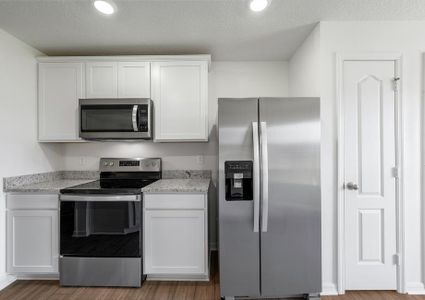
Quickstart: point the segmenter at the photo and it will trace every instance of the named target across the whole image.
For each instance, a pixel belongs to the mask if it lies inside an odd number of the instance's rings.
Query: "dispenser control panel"
[[[253,200],[253,161],[225,161],[225,171],[226,201],[248,201]]]

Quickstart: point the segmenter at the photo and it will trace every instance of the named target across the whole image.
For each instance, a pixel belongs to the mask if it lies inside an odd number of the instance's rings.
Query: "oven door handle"
[[[59,199],[60,201],[64,201],[87,202],[140,202],[141,200],[141,195],[82,195],[78,195],[60,194]]]
[[[133,129],[135,132],[139,131],[138,120],[137,121],[138,117],[138,105],[134,105],[133,107],[132,114],[132,123]]]

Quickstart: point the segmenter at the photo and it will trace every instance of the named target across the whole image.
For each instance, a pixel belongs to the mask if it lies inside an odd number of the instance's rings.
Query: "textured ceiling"
[[[90,0],[75,1],[71,0],[43,1],[0,0],[0,27],[34,47],[49,55],[97,55],[120,54],[178,54],[211,53],[214,60],[287,60],[320,20],[425,20],[425,0],[273,0],[268,8],[260,13],[252,13],[248,8],[248,0],[223,0],[209,1],[205,0],[191,1],[185,0],[115,1],[119,10],[115,15],[108,17],[101,15],[94,10]]]

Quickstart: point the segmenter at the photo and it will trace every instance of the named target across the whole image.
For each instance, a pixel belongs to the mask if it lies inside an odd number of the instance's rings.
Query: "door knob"
[[[358,190],[359,188],[358,184],[356,184],[352,182],[348,182],[346,185],[346,188],[350,190]]]

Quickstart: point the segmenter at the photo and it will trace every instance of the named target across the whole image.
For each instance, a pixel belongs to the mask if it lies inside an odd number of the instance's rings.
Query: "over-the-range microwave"
[[[79,127],[79,135],[81,139],[106,140],[122,139],[126,140],[139,139],[152,139],[152,117],[153,105],[151,99],[141,98],[125,98],[115,99],[110,98],[106,99],[79,99],[79,114],[80,118]]]

